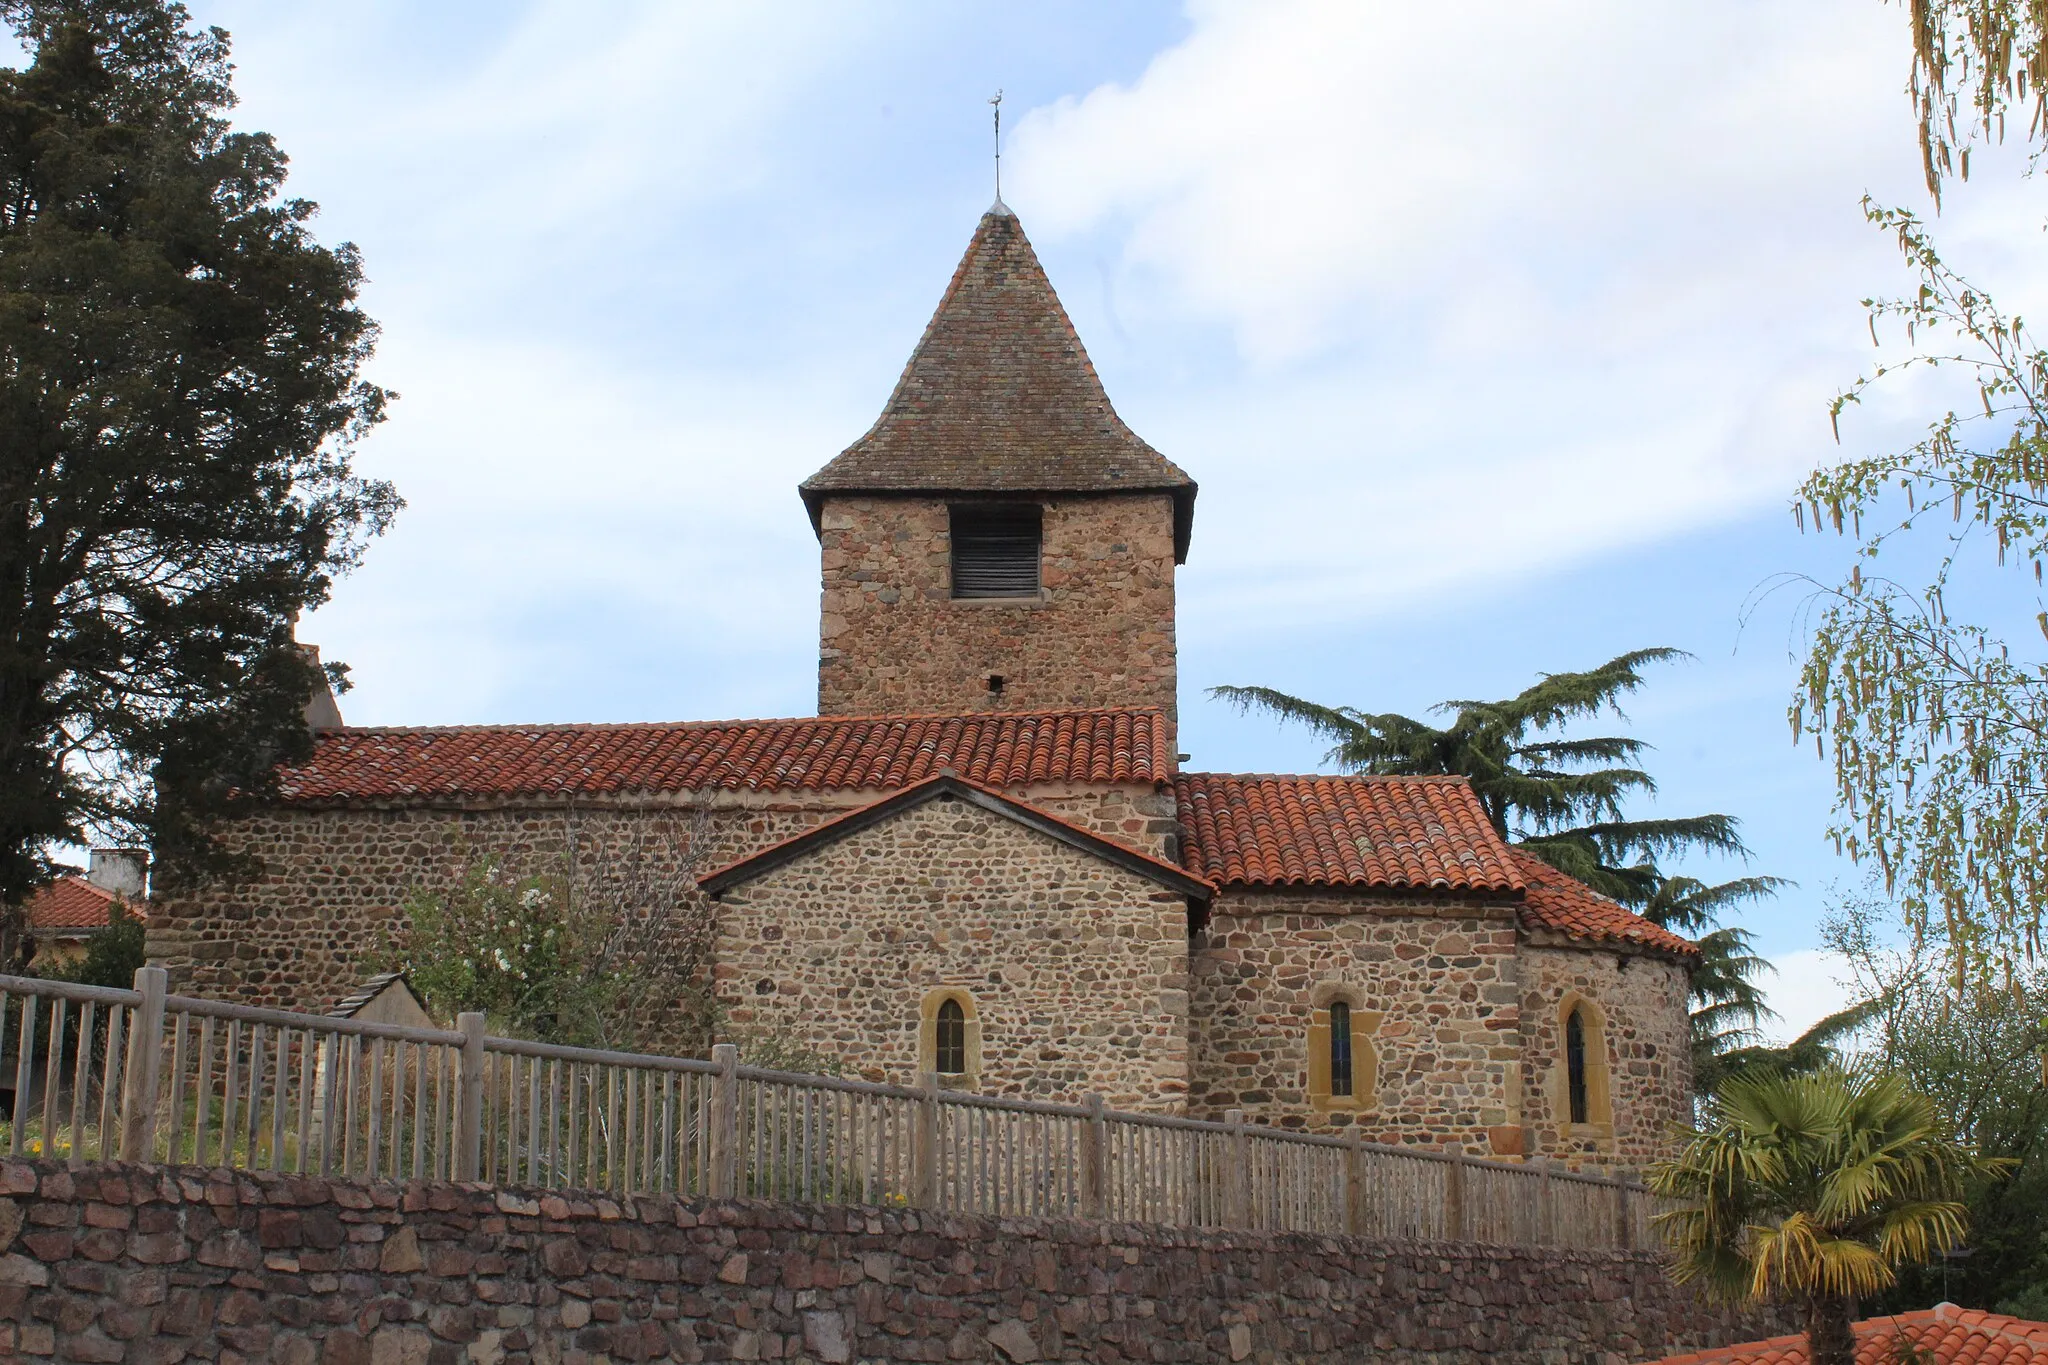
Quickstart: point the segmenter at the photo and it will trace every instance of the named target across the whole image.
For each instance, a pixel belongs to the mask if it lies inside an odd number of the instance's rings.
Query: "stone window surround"
[[[1609,1147],[1614,1143],[1615,1129],[1611,1096],[1608,1033],[1605,1013],[1596,1001],[1578,990],[1568,990],[1561,996],[1555,1013],[1556,1045],[1549,1086],[1557,1136],[1563,1140]],[[1580,1012],[1585,1046],[1587,1123],[1571,1123],[1569,1066],[1566,1043],[1568,1021],[1574,1009]]]
[[[928,991],[921,1001],[918,1031],[918,1075],[934,1076],[940,1086],[950,1089],[978,1090],[982,1068],[982,1023],[973,992],[962,986],[941,986]],[[940,1007],[949,1000],[959,1004],[964,1016],[965,1071],[958,1074],[941,1074],[937,1072],[937,1023]]]
[[[1366,1008],[1362,991],[1340,981],[1325,980],[1313,986],[1310,997],[1311,1014],[1307,1032],[1307,1096],[1311,1108],[1319,1112],[1362,1112],[1376,1109],[1379,1056],[1374,1038],[1384,1018],[1384,1012]],[[1331,1005],[1339,1000],[1350,1007],[1353,1092],[1348,1096],[1331,1094]]]

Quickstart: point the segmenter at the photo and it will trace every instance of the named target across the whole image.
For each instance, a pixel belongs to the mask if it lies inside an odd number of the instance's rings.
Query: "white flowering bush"
[[[468,1009],[486,1012],[492,1032],[576,1045],[627,1048],[692,1045],[709,1023],[698,982],[698,936],[656,908],[626,911],[614,897],[583,893],[566,877],[553,872],[520,873],[495,857],[472,861],[452,888],[418,888],[406,902],[381,955],[384,968],[403,971],[436,1015],[449,1019]]]

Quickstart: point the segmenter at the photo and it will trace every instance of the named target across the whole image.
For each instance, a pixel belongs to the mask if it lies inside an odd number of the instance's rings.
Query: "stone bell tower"
[[[1173,717],[1176,707],[1174,571],[1187,551],[1197,484],[1122,423],[1015,215],[998,200],[983,219],[883,412],[870,431],[799,487],[823,548],[819,714],[937,713],[1089,707],[1156,708]]]

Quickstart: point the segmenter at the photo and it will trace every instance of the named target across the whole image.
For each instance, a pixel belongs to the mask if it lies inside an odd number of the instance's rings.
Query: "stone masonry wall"
[[[774,799],[715,794],[702,816],[688,807],[694,794],[640,806],[539,804],[520,807],[351,809],[276,808],[221,831],[232,849],[257,855],[267,870],[254,880],[216,883],[153,903],[148,950],[152,961],[168,968],[176,992],[272,1007],[323,1012],[362,982],[394,916],[415,888],[451,885],[470,861],[495,855],[519,873],[560,869],[570,848],[580,888],[634,907],[673,914],[696,908],[695,877],[883,796],[880,792],[797,793]],[[1149,788],[1072,784],[1030,798],[1074,823],[1158,856],[1172,858],[1172,797]]]
[[[981,1029],[980,1092],[1071,1102],[1094,1090],[1121,1109],[1178,1110],[1186,1098],[1188,1014],[1186,900],[1156,883],[979,807],[940,798],[821,847],[726,892],[719,903],[718,992],[735,1027],[771,1032],[842,1060],[850,1073],[905,1084],[916,1078],[921,1004],[936,987],[971,991]]]
[[[1525,1121],[1535,1149],[1544,1155],[1637,1168],[1672,1154],[1674,1126],[1692,1121],[1687,975],[1683,968],[1658,958],[1573,946],[1524,944],[1521,949],[1522,1033],[1526,1061],[1522,1086]],[[1558,1010],[1567,992],[1578,992],[1602,1014],[1613,1124],[1570,1125]]]
[[[1334,1365],[1368,1359],[1392,1365],[1531,1365],[1638,1360],[1786,1331],[1783,1320],[1707,1307],[1670,1284],[1652,1254],[1531,1251],[1037,1220],[990,1220],[893,1210],[554,1195],[454,1185],[356,1184],[188,1168],[58,1166],[0,1162],[0,1358],[32,1361],[316,1365],[594,1365],[632,1361],[1060,1361]]]
[[[484,809],[275,809],[223,830],[230,847],[258,855],[267,871],[252,881],[216,883],[153,905],[148,948],[152,961],[169,968],[173,991],[272,1007],[324,1012],[363,980],[401,906],[416,888],[452,886],[470,862],[496,856],[515,874],[556,872],[572,866],[581,892],[685,920],[696,897],[694,875],[808,827],[832,812],[789,806],[770,808],[730,806],[701,817],[669,805],[639,809],[543,807]]]
[[[1355,1131],[1374,1141],[1432,1146],[1460,1143],[1477,1155],[1513,1146],[1520,1049],[1514,908],[1481,901],[1230,889],[1216,898],[1207,928],[1191,953],[1193,1042],[1189,1114],[1216,1120],[1235,1106],[1255,1120],[1293,1129]],[[1308,1032],[1316,987],[1337,982],[1354,990],[1358,1006],[1385,1014],[1372,1040],[1379,1053],[1378,1105],[1357,1111],[1316,1112],[1307,1101]]]
[[[1174,716],[1177,690],[1172,500],[1162,494],[1052,498],[1044,502],[1041,598],[1028,602],[952,599],[948,502],[939,498],[833,498],[821,515],[822,590],[819,714],[938,713],[1095,707],[1156,708]],[[987,690],[990,674],[1005,678],[999,695]]]

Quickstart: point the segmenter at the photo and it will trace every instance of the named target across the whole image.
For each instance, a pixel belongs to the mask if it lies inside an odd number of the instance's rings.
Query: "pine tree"
[[[287,160],[267,134],[232,132],[228,36],[193,28],[182,6],[157,0],[0,0],[0,12],[32,59],[24,69],[0,69],[0,953],[24,896],[53,875],[52,846],[98,834],[149,840],[168,879],[214,860],[208,819],[267,790],[276,764],[308,752],[301,707],[319,678],[291,637],[296,614],[319,603],[400,505],[391,488],[352,472],[350,445],[381,419],[389,395],[361,377],[376,331],[355,303],[363,272],[353,247],[325,248],[309,232],[315,205],[282,196]]]

